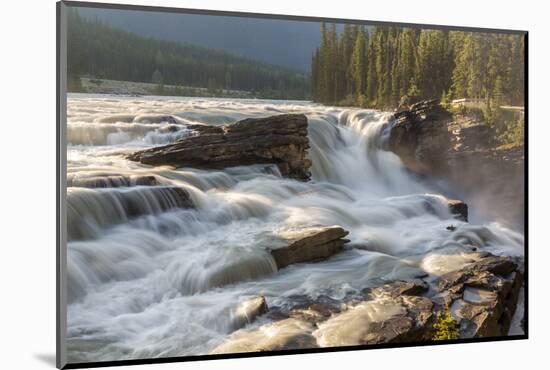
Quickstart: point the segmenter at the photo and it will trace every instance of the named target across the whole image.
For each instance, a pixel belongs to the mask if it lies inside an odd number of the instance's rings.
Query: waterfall
[[[425,277],[431,279],[461,266],[469,260],[465,252],[477,247],[495,254],[518,256],[523,252],[523,235],[488,220],[482,225],[471,225],[453,218],[448,209],[447,200],[435,186],[408,173],[396,155],[384,149],[391,124],[389,114],[372,110],[327,107],[306,102],[186,98],[108,98],[78,94],[68,96],[68,190],[67,194],[68,256],[68,333],[69,360],[78,362],[150,357],[206,354],[235,328],[232,313],[243,299],[264,294],[270,307],[289,308],[301,297],[341,300],[381,281]],[[141,147],[173,142],[189,133],[188,124],[226,124],[250,117],[264,117],[278,113],[304,113],[308,116],[312,181],[302,182],[283,178],[275,166],[257,165],[215,170],[163,167],[154,168],[125,160],[123,154]],[[350,232],[351,247],[323,262],[291,265],[278,271],[268,250],[274,237],[290,229],[322,225],[339,225]],[[452,233],[445,228],[450,224],[458,228]]]

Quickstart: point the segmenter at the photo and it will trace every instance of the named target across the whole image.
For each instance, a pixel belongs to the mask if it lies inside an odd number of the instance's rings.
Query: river
[[[390,114],[374,110],[328,107],[308,102],[154,97],[129,97],[72,94],[68,96],[67,175],[70,186],[67,190],[68,232],[68,276],[67,341],[69,362],[80,362],[207,354],[234,330],[235,309],[244,299],[264,295],[269,307],[285,309],[295,304],[297,297],[343,299],[381,281],[425,277],[429,280],[463,265],[467,259],[464,252],[474,245],[497,255],[522,256],[524,236],[489,219],[475,217],[470,224],[452,218],[442,194],[450,194],[440,182],[418,179],[407,172],[396,155],[383,149],[390,125]],[[312,181],[304,182],[282,178],[275,166],[258,165],[217,170],[200,170],[188,168],[151,167],[124,159],[123,155],[139,149],[172,142],[189,134],[188,123],[227,124],[244,118],[269,116],[282,113],[304,113],[308,117]],[[350,244],[343,252],[323,262],[292,265],[279,271],[268,251],[270,237],[303,227],[338,225],[349,231]],[[181,209],[166,189],[175,187],[184,188],[191,196],[196,209]],[[85,179],[119,175],[118,187],[80,187]],[[138,177],[155,176],[155,186],[139,185]],[[451,225],[458,227],[454,233],[445,228]],[[259,325],[268,319],[264,318],[251,325]]]

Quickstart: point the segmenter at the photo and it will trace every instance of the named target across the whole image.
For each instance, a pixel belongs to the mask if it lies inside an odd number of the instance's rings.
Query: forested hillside
[[[250,91],[254,97],[283,99],[305,99],[310,96],[309,75],[282,67],[251,60],[222,51],[193,45],[147,38],[114,28],[98,20],[90,20],[81,16],[73,9],[69,15],[68,40],[68,69],[69,91],[76,91],[80,89],[80,77],[140,82],[151,82],[159,84],[207,88],[214,91],[218,89]]]
[[[314,54],[312,62],[312,93],[314,101],[329,104],[342,104],[381,108],[396,107],[404,96],[411,100],[440,98],[444,101],[453,98],[474,98],[483,99],[489,104],[502,104],[523,105],[523,73],[524,69],[523,60],[524,51],[523,36],[518,35],[437,30],[424,30],[395,27],[373,27],[368,30],[362,26],[345,25],[343,32],[337,32],[335,25],[321,24],[321,44]]]

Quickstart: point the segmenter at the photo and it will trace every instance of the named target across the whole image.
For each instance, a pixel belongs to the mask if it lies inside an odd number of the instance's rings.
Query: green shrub
[[[435,331],[433,337],[434,340],[441,340],[458,339],[460,335],[459,330],[459,326],[447,309],[443,314],[440,312],[437,313],[436,322],[434,326]]]

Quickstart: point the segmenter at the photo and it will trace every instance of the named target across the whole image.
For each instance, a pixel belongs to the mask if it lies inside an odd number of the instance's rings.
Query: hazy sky
[[[237,54],[266,62],[285,66],[304,71],[309,70],[312,54],[320,43],[319,22],[313,22],[278,20],[255,18],[200,15],[143,11],[84,8],[79,8],[80,14],[89,17],[97,17],[116,27],[145,36],[149,36],[166,40],[187,42],[212,48],[218,48]]]

